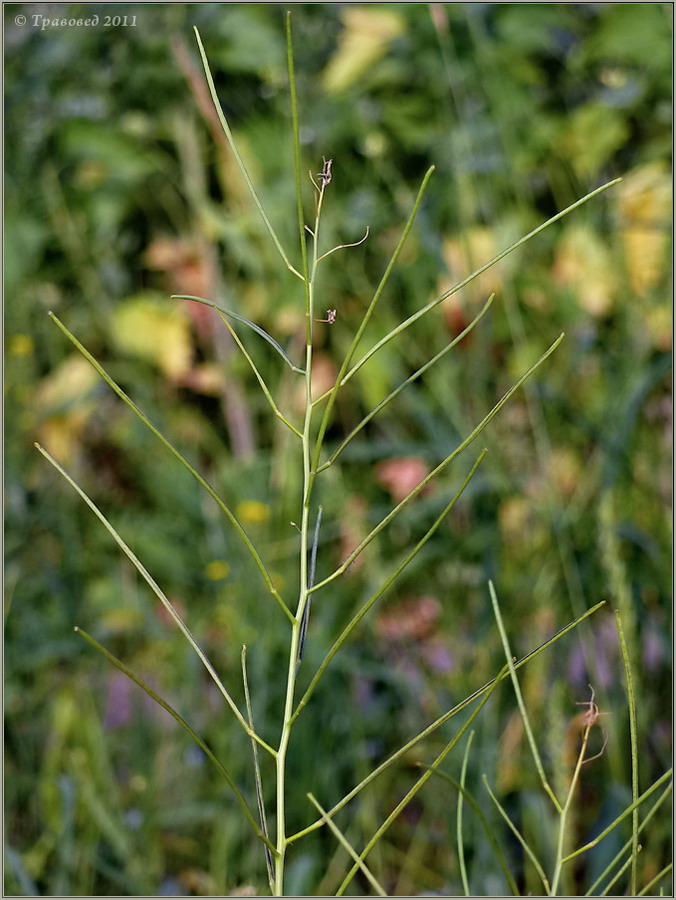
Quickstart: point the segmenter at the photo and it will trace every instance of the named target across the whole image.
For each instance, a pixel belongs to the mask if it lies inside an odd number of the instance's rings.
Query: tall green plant
[[[262,848],[272,895],[283,896],[287,855],[292,844],[326,824],[356,862],[338,893],[343,892],[359,868],[379,894],[384,890],[365,864],[364,857],[450,752],[504,678],[516,679],[515,671],[545,650],[603,605],[598,603],[516,664],[510,659],[496,677],[438,718],[378,766],[327,811],[316,797],[307,795],[321,816],[294,834],[287,830],[286,806],[290,791],[297,788],[287,780],[287,766],[292,729],[333,659],[356,626],[427,543],[453,509],[482,462],[487,450],[481,450],[434,523],[344,626],[317,669],[302,697],[296,698],[297,675],[303,660],[312,597],[338,579],[393,519],[409,505],[431,481],[447,468],[478,436],[527,379],[536,372],[559,345],[564,335],[558,336],[455,449],[384,517],[334,571],[318,577],[317,556],[323,511],[316,501],[316,484],[322,472],[332,465],[352,439],[412,382],[438,362],[479,323],[491,306],[493,295],[463,332],[382,400],[324,459],[324,442],[340,390],[378,350],[486,270],[558,220],[617,182],[606,183],[555,215],[409,317],[366,351],[360,351],[361,341],[377,309],[417,214],[435,167],[427,171],[397,245],[359,325],[330,390],[313,399],[312,376],[316,321],[333,322],[335,310],[319,320],[319,275],[322,261],[332,254],[362,242],[325,249],[322,242],[322,213],[331,196],[332,159],[324,159],[321,171],[309,177],[314,196],[312,222],[305,220],[299,125],[290,14],[286,21],[288,74],[290,88],[300,262],[294,266],[263,207],[221,107],[200,35],[195,33],[213,103],[241,174],[284,265],[300,281],[305,323],[304,359],[294,361],[277,340],[256,324],[211,299],[179,294],[174,299],[201,303],[215,309],[245,357],[272,410],[296,440],[298,464],[302,472],[302,489],[299,501],[299,593],[293,602],[282,596],[258,550],[230,506],[165,437],[60,320],[50,313],[55,323],[107,383],[213,498],[251,555],[265,587],[281,612],[279,627],[288,627],[288,663],[284,704],[279,721],[279,739],[273,746],[256,731],[248,681],[245,650],[241,652],[246,708],[242,713],[174,606],[117,531],[76,482],[44,448],[37,447],[73,487],[101,521],[171,615],[222,694],[240,727],[251,738],[256,790],[256,814],[221,761],[175,710],[92,637],[78,629],[85,639],[162,706],[180,723],[222,773]],[[466,721],[435,761],[378,829],[360,856],[334,824],[332,817],[384,771],[451,718],[481,698]],[[304,386],[303,419],[296,423],[282,410],[235,328],[241,324],[268,342]],[[275,762],[275,828],[267,821],[259,755],[263,751]],[[555,799],[542,771],[543,786]],[[566,810],[555,801],[560,814]]]

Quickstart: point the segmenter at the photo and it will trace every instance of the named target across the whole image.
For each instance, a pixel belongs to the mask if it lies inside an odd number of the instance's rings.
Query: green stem
[[[309,597],[308,559],[310,501],[312,492],[311,461],[312,392],[313,315],[314,295],[318,257],[319,229],[326,182],[322,181],[317,198],[312,247],[312,257],[309,277],[305,281],[307,286],[306,301],[306,321],[305,410],[302,438],[302,456],[303,478],[302,509],[300,531],[300,578],[299,597],[291,639],[284,711],[280,741],[276,756],[277,778],[277,853],[275,873],[275,896],[283,896],[285,856],[287,845],[285,814],[285,785],[286,759],[293,720],[293,708],[301,632],[305,608]]]
[[[395,265],[412,226],[420,205],[426,187],[435,167],[431,166],[424,178],[408,220],[393,254],[380,282],[358,328],[342,364],[333,386],[327,394],[328,400],[319,428],[313,459],[313,479],[317,473],[317,468],[325,434],[336,397],[344,376],[353,358],[359,343],[380,299],[385,286]]]
[[[261,829],[268,842],[264,848],[269,885],[272,892],[274,888],[274,864],[273,857],[269,845],[269,834],[263,792],[257,744],[252,739],[252,751],[254,766],[256,796]],[[246,656],[246,644],[242,646],[241,661],[242,673],[248,722],[252,730],[254,730],[254,720],[247,673]]]
[[[636,707],[631,666],[629,657],[629,653],[619,610],[615,610],[616,624],[624,664],[629,710],[631,761],[632,801],[636,801],[639,794],[638,765],[638,746],[636,712]],[[630,895],[635,896],[637,892],[637,866],[639,815],[638,809],[634,809],[632,816],[632,841]]]
[[[217,310],[218,315],[230,333],[235,342],[248,362],[273,412],[298,438],[302,438],[302,434],[284,415],[278,407],[268,388],[266,383],[259,371],[252,358],[244,346],[237,333],[231,325],[224,314]]]
[[[627,850],[631,848],[633,843],[633,835],[623,846],[587,891],[586,896],[594,895],[600,884],[617,864]],[[644,829],[663,803],[671,793],[673,788],[671,783],[660,796],[639,826],[639,834]]]
[[[339,842],[355,861],[379,896],[387,897],[387,894],[365,863],[360,858],[352,846],[321,806],[312,793],[308,793],[307,797],[322,815],[322,821],[326,823]]]
[[[620,869],[601,892],[599,896],[607,896],[610,890],[624,874],[633,862],[635,858],[633,852]],[[638,843],[636,853],[638,853],[642,849],[640,844]],[[631,891],[630,896],[636,896],[635,892]]]
[[[641,897],[647,895],[652,888],[664,877],[672,870],[674,864],[670,863],[663,868],[636,896]]]
[[[519,892],[518,887],[509,869],[503,853],[487,819],[477,801],[472,794],[455,779],[451,776],[444,772],[434,769],[430,766],[423,765],[422,767],[433,771],[433,773],[453,786],[459,794],[465,798],[477,816],[483,827],[487,838],[493,849],[504,874],[508,885],[514,896],[519,896]]]

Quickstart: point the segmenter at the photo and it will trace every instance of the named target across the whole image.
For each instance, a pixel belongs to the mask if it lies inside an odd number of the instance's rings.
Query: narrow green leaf
[[[288,355],[276,340],[261,327],[242,316],[210,300],[196,296],[190,295],[171,295],[171,299],[186,300],[198,302],[210,307],[246,325],[266,340],[282,357],[294,372],[304,375],[306,370],[296,367]]]

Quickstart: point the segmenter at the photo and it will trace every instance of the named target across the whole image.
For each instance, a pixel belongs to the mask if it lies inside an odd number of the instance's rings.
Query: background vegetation
[[[593,684],[609,735],[606,753],[584,770],[573,830],[581,842],[599,832],[630,800],[629,741],[624,679],[611,608],[622,610],[638,694],[641,789],[667,769],[670,756],[670,437],[671,7],[667,4],[624,4],[508,4],[296,5],[294,19],[305,166],[318,172],[323,154],[335,162],[324,218],[326,246],[371,237],[326,261],[319,304],[338,311],[336,325],[322,327],[314,377],[320,390],[330,383],[400,232],[426,169],[437,166],[430,189],[363,347],[550,215],[616,175],[625,180],[515,253],[377,354],[341,396],[329,446],[465,325],[495,289],[497,301],[474,333],[355,440],[321,485],[325,513],[318,571],[328,573],[414,483],[448,453],[562,329],[564,344],[484,433],[489,455],[461,503],[334,663],[298,725],[290,755],[290,830],[315,819],[306,791],[329,806],[412,734],[493,676],[504,661],[486,586],[495,581],[515,652],[523,655],[599,599],[609,605],[521,673],[524,693],[554,781],[562,784],[575,751],[576,717]],[[254,796],[249,747],[192,652],[103,528],[32,447],[36,438],[67,467],[114,523],[185,617],[238,701],[240,645],[246,641],[258,731],[276,741],[285,672],[286,628],[239,541],[211,501],[73,349],[45,314],[52,309],[237,510],[288,597],[297,590],[298,461],[215,314],[168,300],[172,292],[219,298],[298,351],[303,331],[302,290],[279,262],[214,121],[190,29],[199,26],[226,113],[263,200],[287,247],[295,247],[291,135],[281,5],[5,5],[7,145],[6,200],[6,477],[5,736],[6,893],[22,895],[247,894],[266,890],[263,858],[219,778],[176,725],[72,632],[84,627],[171,700],[228,764],[250,799]],[[546,819],[511,688],[503,686],[480,715],[466,782],[498,829],[522,892],[540,890],[518,846],[502,828],[480,781],[484,771],[518,826],[537,844]],[[461,893],[454,834],[456,797],[450,785],[427,786],[374,851],[370,865],[391,893]],[[462,474],[453,466],[313,607],[301,690],[351,612],[431,523]],[[443,734],[420,745],[336,818],[360,847],[443,743]],[[335,891],[349,864],[324,828],[296,846],[289,857],[288,891],[299,895]],[[503,893],[505,884],[477,820],[466,809],[467,863],[472,894]],[[639,876],[645,884],[669,861],[671,820],[665,808],[644,834]],[[242,336],[291,416],[298,407],[297,385],[264,343]],[[591,882],[627,838],[614,835],[570,871],[567,892]],[[136,16],[135,27],[32,27],[36,12],[47,17]],[[457,750],[445,770],[458,777]]]

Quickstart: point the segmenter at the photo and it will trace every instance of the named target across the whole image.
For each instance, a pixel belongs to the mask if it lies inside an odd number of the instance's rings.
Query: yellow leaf
[[[667,164],[660,162],[654,162],[637,168],[627,175],[619,186],[617,194],[620,220],[624,231],[624,248],[626,263],[632,289],[640,297],[645,297],[649,291],[659,285],[668,264],[669,228],[671,221],[671,197],[672,193],[671,178]]]
[[[342,14],[344,29],[340,36],[337,50],[331,59],[323,74],[324,88],[331,93],[339,93],[352,85],[386,52],[388,44],[404,30],[404,24],[400,14],[387,10],[368,8],[346,8]]]
[[[67,464],[72,460],[78,448],[88,418],[94,410],[94,405],[90,404],[85,407],[81,407],[66,414],[52,417],[40,425],[37,431],[37,436],[41,444],[45,446],[54,457]]]
[[[40,382],[35,397],[35,406],[42,421],[37,430],[37,437],[57,458],[67,463],[72,457],[89,418],[97,406],[90,391],[99,379],[97,373],[81,355],[77,354],[69,357]]]
[[[60,412],[82,403],[86,399],[94,385],[99,380],[99,376],[89,363],[79,353],[67,357],[60,365],[41,381],[36,394],[36,405],[45,412]]]
[[[612,309],[617,287],[617,279],[615,270],[606,244],[592,228],[576,225],[566,229],[558,243],[553,270],[554,278],[560,283],[571,287],[576,294],[580,305],[593,316],[604,316]]]
[[[190,370],[192,355],[189,319],[182,307],[165,299],[160,299],[152,294],[140,294],[128,299],[115,310],[112,323],[113,338],[120,350],[148,360],[157,365],[166,376],[172,379],[179,379]]]

